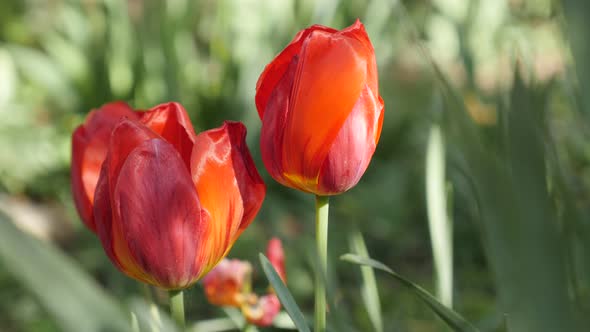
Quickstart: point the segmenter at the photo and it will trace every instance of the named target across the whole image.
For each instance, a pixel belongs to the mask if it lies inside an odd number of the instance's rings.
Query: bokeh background
[[[425,194],[425,159],[428,136],[433,122],[442,126],[446,144],[449,215],[452,220],[454,269],[454,308],[483,331],[583,331],[590,288],[588,214],[590,203],[590,134],[587,108],[588,40],[585,18],[590,12],[584,1],[518,0],[326,0],[166,0],[2,0],[0,8],[0,223],[15,225],[28,236],[18,242],[7,232],[0,233],[0,331],[65,331],[74,312],[82,322],[95,314],[82,307],[67,307],[77,295],[60,288],[61,275],[73,269],[83,271],[93,287],[124,304],[145,293],[143,288],[117,271],[105,256],[98,240],[80,223],[71,198],[69,176],[71,134],[90,110],[112,100],[123,100],[140,110],[171,100],[184,104],[197,131],[219,126],[224,119],[244,121],[248,129],[248,143],[268,187],[267,198],[256,220],[235,245],[229,256],[255,262],[257,286],[263,291],[267,282],[256,259],[270,237],[279,236],[285,243],[290,291],[307,315],[313,312],[313,197],[277,185],[264,170],[258,146],[260,123],[254,104],[255,84],[263,68],[300,30],[316,22],[341,29],[361,18],[373,43],[379,68],[380,91],[386,107],[381,141],[369,168],[357,187],[331,200],[330,220],[331,296],[334,303],[329,318],[336,331],[371,331],[375,330],[360,294],[363,282],[359,268],[337,258],[350,250],[351,234],[362,232],[370,255],[434,293],[435,281]],[[415,295],[384,274],[376,273],[384,331],[443,331],[447,328]],[[186,294],[189,321],[227,317],[227,312],[207,304],[199,284]],[[67,265],[68,271],[51,270],[52,258]],[[38,250],[52,252],[39,265]],[[155,300],[165,308],[166,298],[156,292]]]

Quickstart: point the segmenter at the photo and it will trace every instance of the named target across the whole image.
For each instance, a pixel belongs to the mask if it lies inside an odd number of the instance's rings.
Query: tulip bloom
[[[273,178],[285,186],[320,195],[331,195],[344,192],[356,184],[368,166],[377,144],[382,126],[384,104],[378,92],[377,67],[373,48],[363,25],[358,21],[351,26],[340,31],[325,26],[315,25],[298,33],[288,46],[265,68],[258,81],[256,89],[256,105],[262,122],[261,139],[261,151],[264,164]]]
[[[219,306],[229,306],[241,308],[243,315],[249,323],[259,326],[267,326],[271,325],[275,317],[279,312],[281,308],[280,302],[272,289],[270,289],[269,293],[261,297],[252,292],[252,279],[251,281],[252,267],[249,262],[233,259],[224,259],[211,271],[207,274],[203,280],[203,284],[208,301],[212,304]],[[278,238],[274,238],[269,241],[267,248],[267,257],[284,282],[286,281],[283,246],[281,242]]]
[[[262,204],[266,189],[255,167],[245,142],[246,128],[240,123],[226,121],[222,127],[196,134],[185,111],[180,104],[170,103],[158,106],[142,114],[139,121],[124,119],[117,124],[110,136],[107,156],[103,164],[94,198],[94,218],[98,235],[109,258],[123,272],[134,279],[166,289],[182,289],[190,286],[217,264],[227,253],[243,230],[250,224]]]
[[[223,259],[220,263],[203,278],[203,284],[206,296],[209,302],[214,305],[221,306],[227,306],[240,307],[242,303],[251,291],[251,284],[252,266],[249,262],[236,259]]]
[[[79,126],[74,132],[72,136],[72,156],[71,179],[72,192],[76,208],[81,218],[87,227],[94,232],[96,232],[96,227],[93,216],[93,203],[95,190],[102,164],[106,156],[111,132],[120,119],[124,117],[136,120],[139,116],[128,105],[122,102],[113,102],[102,106],[101,108],[91,111],[86,118],[85,123]]]

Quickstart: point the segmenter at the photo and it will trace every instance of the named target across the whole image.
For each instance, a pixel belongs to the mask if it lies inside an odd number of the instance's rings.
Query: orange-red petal
[[[253,219],[262,204],[266,190],[265,186],[256,169],[245,142],[246,128],[240,123],[226,121],[222,127],[206,131],[199,134],[196,139],[191,160],[191,174],[202,206],[211,220],[204,231],[205,246],[206,250],[202,250],[203,260],[209,269],[225,256],[237,238]]]
[[[266,106],[274,90],[287,71],[288,68],[293,59],[300,51],[303,43],[310,34],[315,31],[323,31],[333,33],[337,31],[335,29],[319,25],[314,25],[299,32],[285,49],[275,57],[275,59],[267,65],[257,81],[255,102],[260,118],[263,119],[265,112]]]

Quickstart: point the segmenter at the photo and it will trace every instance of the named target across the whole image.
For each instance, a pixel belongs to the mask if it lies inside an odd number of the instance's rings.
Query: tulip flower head
[[[166,289],[181,289],[190,286],[211,269],[226,255],[240,234],[251,222],[261,206],[266,188],[255,167],[245,142],[246,128],[239,122],[225,122],[222,127],[206,131],[196,135],[184,108],[175,102],[160,105],[138,115],[138,121],[129,117],[119,120],[110,133],[106,143],[107,153],[102,166],[94,194],[93,215],[96,232],[109,258],[123,272],[134,279]]]
[[[382,126],[384,105],[378,91],[378,77],[374,50],[362,23],[358,19],[354,25],[340,31],[325,26],[315,25],[298,33],[288,46],[268,64],[259,78],[256,89],[256,104],[262,123],[260,143],[263,161],[272,177],[285,186],[319,195],[332,195],[341,193],[356,185],[368,166],[378,142]]]
[[[230,306],[240,308],[244,316],[249,323],[259,326],[270,326],[281,308],[281,304],[271,288],[268,294],[260,297],[252,291],[252,282],[251,278],[252,268],[251,263],[235,259],[225,259],[206,275],[203,280],[203,284],[208,301],[212,304],[220,306]],[[283,281],[286,281],[285,267],[284,262],[284,255],[281,241],[277,238],[273,238],[269,242],[267,249],[267,256],[275,269],[281,277]]]
[[[223,259],[220,263],[203,278],[203,283],[206,296],[210,303],[219,306],[230,306],[239,307],[251,291],[251,285],[252,265],[248,262],[235,259]]]

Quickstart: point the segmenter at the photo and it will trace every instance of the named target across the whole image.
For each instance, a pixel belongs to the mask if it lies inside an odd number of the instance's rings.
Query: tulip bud
[[[231,306],[241,308],[243,315],[249,323],[259,326],[267,326],[271,325],[275,317],[279,312],[281,308],[280,302],[272,290],[269,285],[270,292],[266,295],[260,297],[252,291],[251,275],[252,271],[252,267],[250,263],[234,259],[224,259],[211,271],[204,277],[203,284],[208,301],[212,304],[220,306]],[[286,281],[284,261],[284,254],[281,241],[277,238],[273,238],[268,242],[267,255],[271,263],[284,282]]]
[[[276,271],[284,283],[286,283],[285,261],[283,248],[281,240],[278,238],[272,238],[269,242],[267,248],[267,257],[269,261]]]
[[[384,105],[378,91],[377,67],[373,48],[363,25],[358,21],[352,26],[340,31],[327,27],[315,25],[298,33],[288,46],[265,68],[258,81],[256,89],[256,104],[262,123],[260,143],[263,161],[268,171],[275,180],[286,186],[318,195],[332,195],[341,193],[356,185],[368,166],[376,147],[382,127]]]

